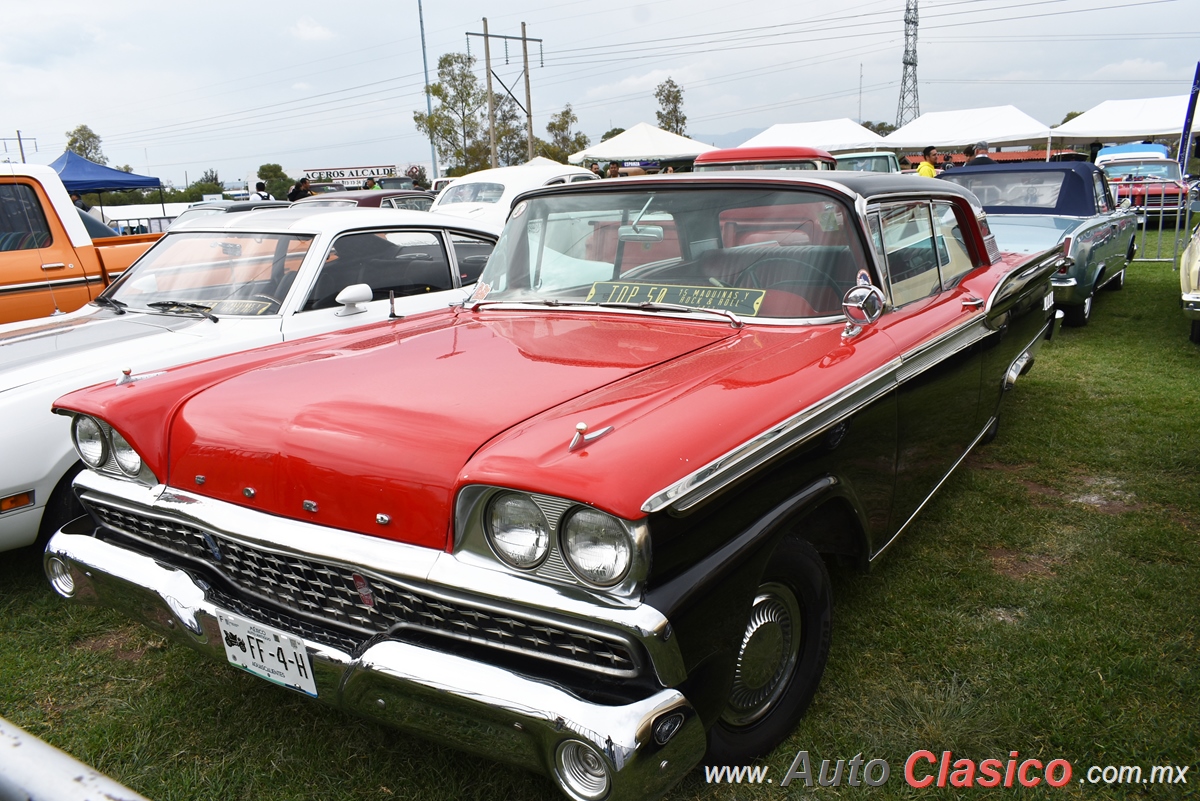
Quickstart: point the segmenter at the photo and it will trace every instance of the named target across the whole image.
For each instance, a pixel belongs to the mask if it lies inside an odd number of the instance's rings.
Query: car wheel
[[[1093,297],[1089,295],[1081,305],[1063,307],[1064,315],[1064,324],[1074,327],[1081,327],[1086,325],[1090,317],[1093,301]]]
[[[996,439],[998,432],[998,415],[997,417],[993,417],[989,425],[979,440],[980,444],[985,445],[991,443]]]
[[[815,694],[827,660],[831,634],[832,602],[829,575],[822,558],[808,542],[789,538],[780,543],[772,555],[752,601],[747,624],[737,648],[737,664],[724,713],[709,732],[707,760],[713,764],[743,764],[770,751],[792,732]]]
[[[1190,341],[1194,343],[1200,344],[1200,320],[1194,320],[1191,322]]]
[[[73,479],[83,468],[83,462],[76,462],[59,481],[49,498],[43,511],[36,543],[37,548],[44,548],[50,537],[58,531],[62,526],[85,513],[83,508],[73,490]]]
[[[1119,291],[1123,289],[1125,278],[1125,270],[1121,270],[1115,278],[1108,283],[1107,283],[1105,288],[1114,291]]]

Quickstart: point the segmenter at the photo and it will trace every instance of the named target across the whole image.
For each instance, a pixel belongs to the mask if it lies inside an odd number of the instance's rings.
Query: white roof
[[[1158,136],[1170,136],[1177,137],[1181,135],[1187,111],[1189,95],[1167,97],[1105,101],[1067,122],[1053,129],[1052,134],[1055,140],[1082,142],[1100,141],[1109,142],[1136,140]]]
[[[776,124],[745,142],[740,147],[793,146],[821,148],[829,152],[876,149],[884,144],[883,137],[848,118],[812,122]]]
[[[93,207],[102,213],[105,222],[121,220],[132,220],[162,218],[173,219],[185,210],[195,204],[184,202],[162,204],[154,203],[119,205],[106,205],[102,207]]]
[[[640,123],[605,141],[569,156],[568,161],[575,165],[585,160],[600,161],[689,159],[718,148],[713,146],[672,133],[646,123]]]
[[[926,113],[883,138],[885,146],[899,149],[920,148],[931,145],[939,147],[956,147],[983,141],[990,145],[1009,144],[1046,144],[1051,128],[1010,105],[953,111]]]

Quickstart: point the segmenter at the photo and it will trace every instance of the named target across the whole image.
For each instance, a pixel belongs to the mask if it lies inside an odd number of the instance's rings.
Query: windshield
[[[131,310],[160,312],[155,303],[196,304],[218,315],[233,316],[255,316],[277,312],[312,241],[312,236],[253,233],[170,232],[102,295]]]
[[[446,188],[439,200],[439,205],[445,205],[457,203],[495,203],[500,200],[504,192],[504,184],[490,182],[458,182]]]
[[[711,171],[774,170],[818,170],[820,166],[814,161],[774,161],[770,162],[748,162],[717,164],[698,164],[694,166],[694,171],[698,172]]]
[[[838,165],[836,169],[847,171],[888,172],[893,171],[890,159],[886,156],[863,156],[865,157],[837,158]]]
[[[1103,165],[1103,169],[1110,181],[1181,181],[1179,166],[1177,162],[1162,160],[1152,160],[1150,161],[1137,161],[1114,163]]]
[[[841,200],[815,192],[691,187],[667,188],[660,186],[622,192],[573,192],[531,199],[517,205],[472,297],[474,301],[505,301],[556,304],[649,304],[661,310],[711,310],[758,318],[840,316],[842,297],[866,268],[853,212]]]

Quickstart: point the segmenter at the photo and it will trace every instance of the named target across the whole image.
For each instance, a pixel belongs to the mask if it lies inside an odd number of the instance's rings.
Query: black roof
[[[986,173],[1028,172],[1074,172],[1088,179],[1094,174],[1102,171],[1093,163],[1086,161],[1054,161],[1048,162],[1038,161],[1036,162],[1000,163],[992,165],[962,166],[948,171],[939,177],[951,179],[959,175],[968,175]]]

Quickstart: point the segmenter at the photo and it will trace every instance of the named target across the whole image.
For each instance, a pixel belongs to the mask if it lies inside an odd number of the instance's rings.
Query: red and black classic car
[[[818,689],[831,638],[831,590],[825,559],[867,568],[905,528],[972,447],[994,434],[1002,395],[1029,366],[1052,323],[1051,275],[1062,252],[1015,256],[998,252],[976,197],[950,183],[903,176],[827,173],[830,179],[760,172],[635,178],[548,187],[521,195],[474,293],[462,306],[92,387],[59,399],[86,469],[75,486],[88,513],[53,536],[44,557],[48,578],[62,597],[123,609],[166,635],[253,674],[362,715],[546,773],[573,800],[658,796],[704,759],[738,765],[773,748],[792,730]]]

